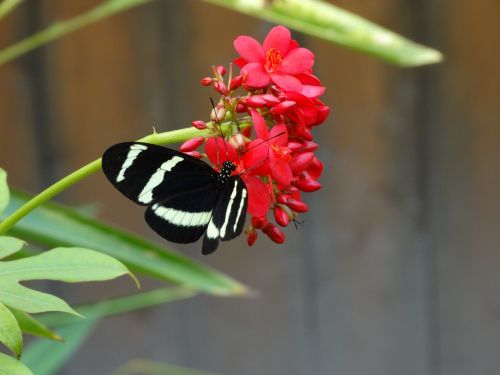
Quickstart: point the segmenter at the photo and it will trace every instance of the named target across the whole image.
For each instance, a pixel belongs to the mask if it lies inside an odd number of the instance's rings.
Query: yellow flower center
[[[267,51],[266,56],[266,61],[264,66],[268,73],[271,73],[276,71],[281,67],[282,61],[282,56],[280,52],[280,51],[275,48],[272,48]]]

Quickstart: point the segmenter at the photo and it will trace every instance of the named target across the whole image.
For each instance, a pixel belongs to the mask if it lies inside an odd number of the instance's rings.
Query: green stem
[[[10,215],[0,223],[0,235],[6,232],[16,223],[34,209],[81,180],[98,171],[101,167],[101,159],[99,158],[66,176],[38,194]],[[199,130],[192,127],[161,133],[154,133],[138,140],[137,141],[155,144],[165,144],[181,142],[197,136],[207,137],[214,134],[210,128],[203,130]]]
[[[4,0],[0,5],[0,20],[6,16],[19,5],[20,5],[23,0]]]
[[[14,59],[32,50],[48,43],[63,36],[100,20],[131,8],[152,1],[150,0],[109,0],[103,2],[90,10],[73,18],[67,20],[54,23],[45,29],[15,44],[0,51],[0,66],[9,61]],[[7,12],[11,10],[13,6],[17,5],[18,1],[10,1],[2,3]]]

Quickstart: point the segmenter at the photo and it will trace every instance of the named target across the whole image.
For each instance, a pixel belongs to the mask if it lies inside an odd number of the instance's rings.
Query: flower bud
[[[276,226],[271,223],[269,223],[263,228],[263,232],[273,241],[279,244],[283,243],[285,240],[285,236],[281,230]]]
[[[226,113],[226,109],[223,107],[216,107],[216,111],[215,113],[213,109],[211,112],[211,120],[215,122],[221,122],[225,120]]]
[[[216,70],[220,76],[224,76],[226,72],[226,68],[222,65],[218,65],[216,68]]]
[[[289,224],[289,217],[283,208],[282,208],[278,205],[277,205],[273,208],[273,212],[275,220],[280,226],[285,227]]]
[[[247,112],[247,106],[243,103],[238,103],[235,109],[237,113],[242,113]]]
[[[201,85],[206,86],[210,86],[212,84],[213,80],[213,78],[209,77],[205,77],[200,80]]]
[[[266,218],[260,218],[253,216],[251,220],[251,224],[254,228],[261,229],[267,222]]]
[[[224,96],[228,94],[228,90],[226,86],[223,82],[219,81],[218,81],[214,83],[214,89],[222,95]]]
[[[319,145],[316,143],[312,141],[305,141],[303,145],[303,147],[302,151],[305,152],[312,152],[318,149]]]
[[[266,101],[264,99],[257,95],[253,95],[244,99],[244,103],[248,106],[254,108],[261,108],[265,106],[266,105]]]
[[[318,182],[314,180],[307,178],[309,179],[300,179],[294,180],[292,181],[292,185],[296,187],[300,190],[304,192],[313,192],[320,189],[322,185]]]
[[[249,138],[251,136],[253,127],[252,126],[248,126],[248,127],[243,128],[243,130],[241,130],[242,134],[246,137]]]
[[[233,91],[237,89],[241,86],[243,80],[243,76],[242,75],[238,75],[234,77],[233,77],[230,83],[229,88],[230,91]]]
[[[288,207],[289,207],[294,211],[299,213],[303,213],[308,211],[309,209],[307,205],[303,202],[302,201],[291,198],[289,198],[286,203]]]
[[[287,145],[287,147],[290,151],[294,152],[301,151],[303,147],[303,144],[299,142],[293,141],[289,141]]]
[[[297,104],[295,103],[297,102],[291,101],[286,100],[270,109],[270,113],[274,115],[279,115],[283,114],[287,112],[293,107]]]
[[[201,159],[203,156],[203,154],[197,151],[189,151],[187,152],[183,152],[188,155],[189,155],[198,159]]]
[[[325,121],[328,116],[330,112],[330,108],[328,106],[324,105],[323,106],[319,106],[317,109],[317,117],[315,123],[312,125],[319,125]]]
[[[285,204],[287,200],[287,197],[283,194],[278,194],[277,197],[277,202],[283,204]]]
[[[250,246],[252,246],[255,242],[257,238],[257,232],[256,230],[252,228],[251,230],[247,231],[247,244]]]
[[[186,141],[180,146],[179,150],[182,152],[186,152],[193,151],[200,146],[204,142],[204,138],[202,137],[196,137]]]
[[[205,122],[201,120],[196,120],[191,123],[193,127],[194,127],[199,130],[202,130],[207,128],[207,126]]]
[[[232,135],[228,142],[236,149],[242,149],[246,145],[246,141],[245,136],[242,135],[244,134],[239,133]]]

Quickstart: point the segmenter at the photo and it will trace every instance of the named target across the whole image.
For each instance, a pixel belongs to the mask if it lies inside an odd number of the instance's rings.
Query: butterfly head
[[[222,187],[226,184],[230,177],[232,173],[236,168],[236,166],[233,162],[229,161],[225,161],[222,165],[222,167],[218,176],[217,177],[217,184],[220,186],[218,187]]]

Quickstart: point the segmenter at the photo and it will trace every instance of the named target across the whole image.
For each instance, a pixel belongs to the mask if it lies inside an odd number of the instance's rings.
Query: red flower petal
[[[293,178],[292,172],[287,162],[281,159],[276,158],[272,158],[270,164],[272,176],[277,182],[284,186],[288,186]]]
[[[282,26],[277,26],[272,28],[266,37],[263,43],[264,51],[266,52],[273,48],[279,51],[282,56],[284,56],[288,53],[290,45],[291,40],[291,36],[290,31],[286,28]]]
[[[312,74],[307,73],[303,73],[295,76],[298,79],[305,85],[321,86],[321,82],[320,81],[317,77]]]
[[[291,50],[299,48],[299,44],[297,40],[293,39],[292,40],[290,44],[289,51],[291,51]]]
[[[280,102],[280,101],[276,96],[269,94],[260,95],[261,98],[265,100],[265,101],[269,106],[273,106],[279,104]]]
[[[238,153],[230,143],[226,141],[221,137],[212,137],[208,138],[205,144],[205,149],[207,156],[212,163],[218,166],[222,165],[223,162],[228,160],[235,162],[238,158]]]
[[[248,151],[243,155],[242,159],[244,168],[249,171],[253,174],[261,175],[265,175],[269,174],[269,157],[270,153],[269,147],[267,143],[260,139],[256,139],[248,144],[247,147]]]
[[[295,156],[290,162],[290,168],[294,175],[297,175],[304,170],[309,167],[309,166],[312,162],[314,155],[312,152],[302,152]]]
[[[271,73],[271,80],[278,86],[283,90],[287,92],[292,91],[301,92],[302,88],[302,85],[299,80],[294,77],[290,75],[277,73],[273,73],[272,75]]]
[[[288,132],[285,124],[281,123],[279,124],[274,126],[270,131],[268,135],[268,139],[270,144],[274,144],[279,146],[282,147],[286,147],[288,142]]]
[[[298,92],[287,92],[286,95],[287,99],[293,101],[297,103],[296,107],[294,109],[300,112],[303,116],[307,117],[306,122],[311,121],[316,119],[317,115],[317,108],[312,99],[305,96]]]
[[[310,176],[314,180],[318,179],[321,175],[323,170],[323,165],[321,161],[315,156],[314,156],[311,162],[311,164],[307,167],[306,171]]]
[[[301,93],[305,96],[312,98],[318,97],[322,95],[325,91],[325,87],[321,86],[303,85],[303,87]]]
[[[253,176],[244,174],[242,177],[248,192],[248,214],[259,217],[265,216],[270,206],[270,195],[266,185],[264,183],[260,178]]]
[[[267,86],[270,82],[270,78],[268,74],[261,63],[254,62],[246,65],[241,69],[241,73],[244,77],[243,81],[245,85],[258,88]]]
[[[302,73],[307,72],[311,69],[314,64],[314,56],[312,52],[305,48],[298,48],[289,52],[284,58],[282,62],[281,71],[285,73],[294,75]]]
[[[271,114],[276,115],[281,115],[287,112],[297,104],[293,101],[288,101],[286,100],[275,106],[270,110]]]
[[[236,65],[241,68],[247,64],[248,62],[244,59],[240,57],[235,59],[234,58],[233,63]]]
[[[265,119],[255,110],[250,108],[250,112],[252,117],[254,127],[256,134],[257,137],[262,139],[267,141],[269,132]]]
[[[235,49],[242,58],[248,62],[262,62],[265,58],[265,54],[264,50],[260,44],[255,39],[248,36],[239,36],[234,40],[233,44]]]
[[[267,105],[266,101],[259,95],[253,95],[244,99],[244,103],[249,107],[257,108],[261,108]]]

